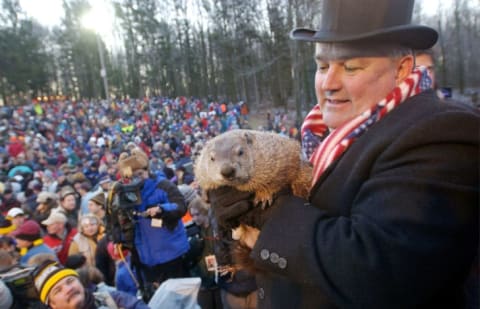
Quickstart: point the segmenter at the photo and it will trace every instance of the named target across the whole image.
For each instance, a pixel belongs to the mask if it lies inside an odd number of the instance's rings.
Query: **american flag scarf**
[[[323,121],[322,113],[318,104],[308,113],[304,121],[301,129],[302,139],[302,147],[305,154],[313,165],[313,174],[312,187],[328,167],[328,166],[343,154],[350,145],[354,142],[374,124],[379,121],[388,113],[408,98],[426,90],[431,88],[432,83],[425,68],[415,70],[401,83],[396,87],[382,100],[374,106],[353,119],[337,128],[331,134]]]

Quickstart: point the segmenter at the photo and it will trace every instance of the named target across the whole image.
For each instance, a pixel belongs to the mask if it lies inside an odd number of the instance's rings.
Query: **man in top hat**
[[[49,308],[54,309],[77,309],[114,308],[137,309],[148,309],[149,307],[142,301],[131,295],[118,291],[100,292],[100,291],[92,293],[85,288],[80,281],[78,273],[74,269],[65,268],[52,261],[46,261],[37,268],[34,274],[35,287],[38,293],[40,301]]]
[[[291,32],[292,39],[316,43],[315,58],[317,68],[315,76],[316,105],[307,115],[302,127],[302,140],[305,153],[313,166],[313,178],[309,201],[286,194],[275,199],[268,215],[258,207],[259,214],[264,220],[261,231],[242,240],[253,249],[250,256],[261,271],[257,274],[258,308],[462,308],[465,304],[464,284],[478,252],[479,148],[480,117],[478,111],[459,104],[439,103],[425,68],[415,69],[414,50],[430,48],[437,40],[437,32],[431,28],[410,24],[414,0],[323,0],[321,24],[317,30],[296,29]],[[211,205],[219,217],[228,221],[238,214],[237,203],[221,202],[221,191],[210,194]],[[234,202],[244,193],[227,190],[229,199]]]
[[[39,225],[36,221],[32,220],[27,220],[17,229],[11,234],[15,239],[17,248],[21,249],[20,250],[20,264],[24,265],[28,265],[28,261],[35,255],[45,253],[55,255],[54,251],[44,244],[41,233],[41,229]]]

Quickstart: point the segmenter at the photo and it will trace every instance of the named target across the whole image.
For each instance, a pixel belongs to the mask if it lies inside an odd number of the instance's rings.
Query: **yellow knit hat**
[[[73,269],[65,268],[61,266],[56,262],[49,261],[39,266],[34,276],[35,286],[39,294],[40,299],[43,304],[48,304],[48,296],[51,290],[55,285],[58,282],[64,278],[69,276],[73,276],[78,277],[78,273]]]

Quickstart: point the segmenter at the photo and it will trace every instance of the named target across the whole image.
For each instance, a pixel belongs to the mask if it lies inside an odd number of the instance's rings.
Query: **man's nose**
[[[327,91],[333,91],[337,90],[341,88],[340,75],[340,68],[337,66],[333,66],[333,65],[328,68],[328,69],[324,76],[322,84],[322,90]]]

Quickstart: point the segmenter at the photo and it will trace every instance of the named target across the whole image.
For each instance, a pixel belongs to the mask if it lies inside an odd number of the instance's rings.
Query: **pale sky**
[[[32,17],[42,24],[48,27],[51,27],[55,25],[59,25],[64,15],[62,4],[62,0],[19,0],[20,4],[22,8],[28,16]]]
[[[42,24],[46,26],[51,27],[60,23],[62,18],[64,14],[62,4],[62,0],[20,0],[21,6],[28,15],[38,20]],[[452,2],[452,0],[417,0],[417,2],[421,3],[427,12],[435,12],[440,2],[441,1],[445,5]],[[99,0],[91,1],[95,6],[103,1]],[[106,4],[106,0],[102,2]],[[111,13],[113,14],[113,10]]]
[[[62,0],[20,0],[20,5],[27,15],[34,18],[42,24],[50,28],[61,23],[61,20],[64,15],[62,4]],[[90,0],[91,4],[102,17],[103,18],[97,18],[98,22],[95,27],[108,46],[114,45],[115,35],[112,30],[113,28],[114,12],[109,0]],[[422,3],[422,6],[427,13],[430,12],[435,13],[440,2],[442,1],[442,5],[450,5],[454,0],[417,0],[418,3]]]
[[[64,16],[62,0],[20,0],[20,5],[27,15],[37,20],[41,24],[50,28],[59,25]],[[96,21],[93,26],[89,24],[89,28],[95,28],[105,42],[107,46],[111,47],[117,45],[114,38],[115,34],[113,30],[114,18],[114,12],[109,0],[89,0],[90,3],[93,8],[93,16],[89,19],[93,19]]]

